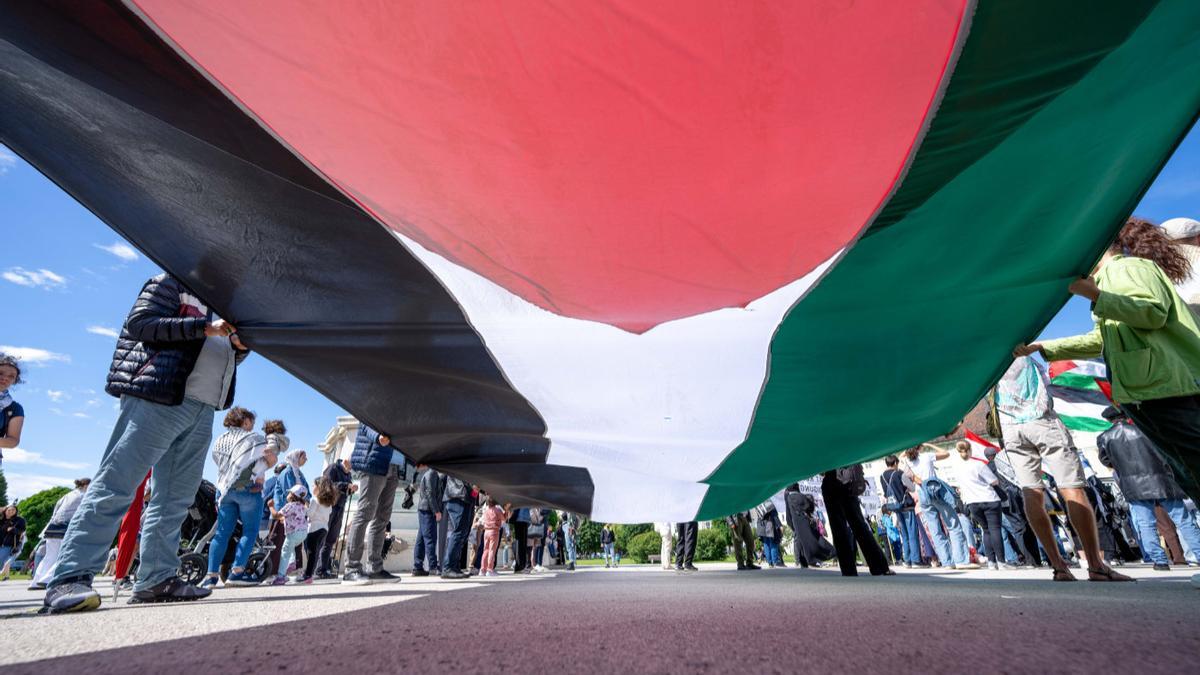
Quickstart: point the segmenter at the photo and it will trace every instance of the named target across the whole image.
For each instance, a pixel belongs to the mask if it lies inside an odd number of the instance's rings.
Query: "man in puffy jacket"
[[[105,391],[120,399],[120,415],[89,490],[83,497],[64,538],[55,575],[48,584],[44,605],[49,613],[92,610],[100,607],[100,596],[91,587],[93,576],[103,568],[112,541],[143,477],[152,468],[151,499],[145,511],[140,542],[140,562],[132,603],[191,601],[212,593],[178,579],[180,526],[200,484],[215,410],[228,408],[233,400],[237,366],[248,354],[233,325],[219,318],[177,278],[164,274],[146,281],[120,332]]]
[[[407,460],[401,452],[392,446],[390,437],[373,429],[365,424],[360,425],[351,459],[351,469],[358,474],[359,505],[351,521],[347,535],[346,549],[347,561],[342,583],[360,585],[364,584],[399,581],[399,578],[383,569],[383,547],[398,485],[405,472]],[[364,571],[362,561],[365,546],[367,553],[367,566]]]
[[[437,545],[437,524],[442,518],[442,498],[445,482],[443,475],[431,467],[418,464],[417,493],[416,505],[418,514],[418,534],[414,549],[413,576],[427,576],[431,573],[440,575],[439,556]],[[428,561],[428,570],[424,567]]]
[[[1166,571],[1170,569],[1167,556],[1160,544],[1155,512],[1155,506],[1162,506],[1176,527],[1179,535],[1192,551],[1200,551],[1200,529],[1189,516],[1184,505],[1185,493],[1178,484],[1172,471],[1153,443],[1117,408],[1110,406],[1102,414],[1114,425],[1096,439],[1100,462],[1114,470],[1121,491],[1129,504],[1132,517],[1143,547],[1150,558],[1156,571]]]

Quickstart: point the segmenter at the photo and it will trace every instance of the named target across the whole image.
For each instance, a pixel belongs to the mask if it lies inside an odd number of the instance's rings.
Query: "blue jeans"
[[[1156,523],[1155,512],[1155,505],[1161,505],[1175,524],[1179,538],[1191,551],[1200,551],[1200,529],[1187,513],[1182,499],[1165,499],[1161,500],[1129,500],[1131,512],[1144,552],[1154,564],[1168,564],[1168,558],[1159,541],[1159,534]]]
[[[215,533],[209,547],[208,560],[208,574],[217,575],[224,559],[230,539],[238,521],[243,522],[242,533],[238,541],[232,568],[240,570],[244,569],[253,550],[258,532],[257,528],[264,502],[264,497],[261,491],[253,493],[243,489],[236,489],[221,497]]]
[[[181,524],[201,482],[206,453],[211,437],[214,408],[191,398],[177,406],[163,405],[124,395],[120,403],[120,413],[96,474],[73,517],[63,542],[55,577],[48,583],[51,587],[71,581],[89,582],[103,566],[124,514],[128,511],[142,478],[152,469],[149,487],[152,496],[144,512],[140,542],[140,561],[134,590],[145,590],[177,575]]]
[[[611,563],[615,564],[615,543],[602,544],[604,558],[606,565]]]
[[[466,503],[460,500],[451,500],[444,503],[446,516],[449,520],[447,527],[448,535],[445,556],[443,563],[443,572],[461,571],[459,563],[462,556],[462,552],[465,545],[470,523],[466,519]]]
[[[774,565],[782,564],[781,556],[778,544],[774,537],[761,537],[763,547],[764,557],[769,564]]]
[[[921,560],[920,544],[918,530],[920,526],[915,511],[909,510],[902,510],[897,513],[902,537],[904,562],[914,564],[920,564]]]
[[[919,493],[920,501],[920,517],[925,524],[938,557],[943,565],[966,565],[969,561],[969,551],[964,533],[947,486],[939,480],[931,479],[922,482]],[[945,530],[939,525],[939,521],[944,522]]]
[[[566,559],[569,564],[574,564],[576,561],[576,550],[574,538],[572,534],[566,534],[565,532],[564,536],[566,555]]]
[[[425,561],[429,562],[428,571],[436,571],[440,568],[437,554],[437,520],[434,512],[430,510],[418,510],[418,535],[414,547],[414,570],[420,570],[425,569]]]
[[[307,534],[307,529],[300,529],[286,535],[280,557],[280,561],[276,573],[276,577],[286,577],[287,571],[293,561],[296,547],[305,541]]]
[[[12,546],[0,546],[0,569],[6,564],[15,556],[15,552]]]

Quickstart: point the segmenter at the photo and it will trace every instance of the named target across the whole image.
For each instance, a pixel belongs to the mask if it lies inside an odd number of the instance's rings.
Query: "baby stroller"
[[[187,583],[198,584],[207,573],[209,544],[216,533],[218,504],[216,487],[210,482],[203,480],[181,529],[180,563],[179,578]],[[265,543],[260,535],[256,540],[256,547],[247,560],[246,573],[259,580],[270,578],[274,571],[269,559],[269,553],[274,548],[269,542]],[[220,575],[223,580],[228,576],[236,551],[234,544],[242,534],[243,524],[239,522],[234,529],[220,568]]]

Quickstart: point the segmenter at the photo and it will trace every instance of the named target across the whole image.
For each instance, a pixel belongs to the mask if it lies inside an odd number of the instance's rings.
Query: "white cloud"
[[[5,471],[8,486],[7,490],[10,500],[16,500],[23,499],[43,490],[56,487],[71,487],[74,479],[40,474],[34,474],[14,473]]]
[[[82,412],[76,412],[71,415],[74,417],[84,419],[90,419],[90,415],[87,414]]]
[[[94,407],[100,405],[100,399],[90,399],[84,404],[88,408]]]
[[[65,414],[60,408],[54,407],[50,407],[48,410],[52,413],[58,416],[62,416]]]
[[[0,278],[21,286],[43,288],[47,289],[64,287],[67,282],[66,278],[48,269],[30,270],[20,267],[12,267],[0,274]]]
[[[0,144],[0,176],[6,173],[17,165],[17,157],[6,147]]]
[[[57,390],[47,390],[46,393],[47,397],[52,401],[57,403],[64,399],[68,399],[71,397],[63,391]]]
[[[21,347],[6,345],[0,345],[0,352],[15,357],[25,364],[44,365],[54,362],[70,363],[71,360],[69,355],[61,354],[38,348]]]
[[[135,249],[124,243],[119,242],[109,245],[93,244],[97,248],[107,252],[124,261],[129,262],[138,260],[139,255]]]
[[[4,450],[4,464],[34,464],[57,468],[76,470],[86,468],[88,463],[72,462],[45,458],[42,453],[30,451],[17,447]]]
[[[112,338],[118,338],[118,330],[104,326],[94,325],[86,327],[86,332],[96,335]]]

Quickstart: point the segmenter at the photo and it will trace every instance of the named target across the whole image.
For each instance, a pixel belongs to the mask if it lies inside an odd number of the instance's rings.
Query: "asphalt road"
[[[114,673],[183,671],[262,674],[270,672],[433,673],[557,672],[718,673],[862,672],[867,673],[1200,673],[1200,591],[1188,584],[1189,570],[1160,573],[1133,566],[1138,584],[1051,583],[1045,571],[945,573],[901,570],[897,577],[842,578],[832,570],[739,572],[717,564],[696,573],[681,574],[646,568],[596,569],[467,582],[406,579],[400,584],[348,587],[333,583],[294,587],[218,590],[210,600],[185,605],[135,606],[107,602],[99,612],[48,618],[34,615],[40,596],[11,581],[0,585],[0,673]]]

